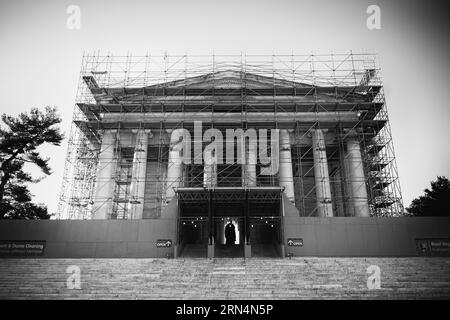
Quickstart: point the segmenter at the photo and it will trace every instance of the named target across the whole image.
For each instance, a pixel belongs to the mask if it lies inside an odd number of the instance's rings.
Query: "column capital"
[[[354,139],[358,137],[358,131],[355,129],[343,129],[344,137],[344,138],[349,139]]]
[[[307,131],[307,135],[308,137],[312,137],[314,133],[314,132],[319,131],[323,132],[321,133],[326,133],[330,130],[328,129],[316,128],[312,128]]]
[[[101,133],[101,137],[102,141],[108,141],[106,140],[115,141],[118,137],[118,130],[116,129],[106,129]]]
[[[147,134],[151,133],[151,129],[148,129],[141,128],[137,129],[131,129],[131,132],[137,134],[135,133],[141,132],[145,132],[143,133]]]
[[[279,140],[279,144],[280,152],[285,151],[290,151],[291,145],[291,137],[288,131],[289,130],[283,129],[281,131],[280,129]]]

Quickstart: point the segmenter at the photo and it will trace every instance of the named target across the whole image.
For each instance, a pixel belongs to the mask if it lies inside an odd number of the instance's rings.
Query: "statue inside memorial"
[[[235,243],[236,238],[235,227],[231,220],[229,219],[227,224],[225,228],[225,232],[226,244],[229,245],[234,245]]]

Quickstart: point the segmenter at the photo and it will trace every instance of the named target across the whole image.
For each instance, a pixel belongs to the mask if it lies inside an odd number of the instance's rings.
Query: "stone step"
[[[245,259],[240,258],[206,259],[81,259],[0,259],[0,298],[93,299],[263,299],[413,299],[421,298],[446,299],[450,298],[450,258],[418,258],[339,258]],[[372,265],[377,265],[381,272],[381,289],[371,290],[367,288],[367,268]],[[66,271],[69,266],[79,266],[81,273],[81,289],[68,289],[67,280],[70,275]]]

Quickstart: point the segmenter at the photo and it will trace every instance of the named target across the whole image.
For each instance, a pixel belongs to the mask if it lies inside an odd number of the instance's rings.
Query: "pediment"
[[[311,86],[302,83],[285,80],[274,77],[260,75],[245,72],[228,70],[230,71],[222,71],[188,78],[160,84],[148,87],[159,87],[163,86],[166,88],[196,88],[201,89],[212,88],[212,87],[220,89],[239,89],[244,87],[251,89],[261,89],[277,87],[280,88],[287,87],[285,88],[300,87],[309,87]]]
[[[283,99],[291,101],[294,97],[299,102],[325,102],[348,101],[353,101],[367,98],[354,91],[355,87],[343,87],[339,88],[328,86],[320,86],[287,80],[280,77],[239,71],[227,70],[195,76],[168,82],[164,82],[144,87],[122,87],[100,88],[92,76],[83,77],[97,101],[122,102],[146,101],[150,99],[154,102],[171,100],[172,101],[181,100],[186,101],[187,97],[191,102],[204,96],[211,95],[222,101],[229,99],[233,100],[236,95],[240,95],[240,89],[245,88],[249,100],[266,100],[272,96],[279,100]],[[284,96],[288,98],[280,98]]]

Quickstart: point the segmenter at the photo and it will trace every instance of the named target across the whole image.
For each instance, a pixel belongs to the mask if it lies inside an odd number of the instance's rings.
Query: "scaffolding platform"
[[[355,134],[361,149],[363,168],[366,177],[364,183],[372,216],[395,216],[403,214],[403,205],[380,69],[375,54],[349,54],[261,55],[141,55],[84,54],[83,58],[77,94],[57,215],[58,219],[91,219],[100,205],[95,195],[99,187],[98,167],[107,164],[98,162],[104,147],[104,132],[115,131],[118,137],[110,144],[115,155],[110,162],[115,162],[114,197],[110,218],[119,219],[133,218],[129,211],[135,203],[144,204],[147,218],[157,218],[170,201],[165,194],[171,183],[167,178],[167,167],[171,147],[167,132],[182,128],[192,132],[194,125],[192,120],[201,121],[204,126],[223,130],[230,128],[251,128],[288,130],[291,138],[291,152],[295,198],[294,204],[302,216],[312,216],[317,213],[316,196],[318,192],[314,183],[314,149],[311,145],[311,130],[319,129],[326,133],[326,153],[329,165],[333,212],[337,216],[342,216],[353,196],[348,186],[351,180],[345,173],[347,141],[350,134]],[[131,193],[132,165],[138,149],[129,147],[135,141],[132,134],[121,134],[135,130],[148,130],[152,135],[147,144],[147,179],[144,199],[136,199]],[[218,194],[226,194],[226,187],[231,187],[236,195],[241,193],[240,184],[244,176],[232,166],[220,165],[217,172]],[[204,184],[202,168],[194,165],[186,166],[183,184],[187,189],[178,189],[181,197]],[[264,177],[258,172],[255,184],[267,192],[271,188],[279,188],[278,176]],[[250,194],[264,194],[251,189]],[[112,201],[106,196],[102,201]]]

